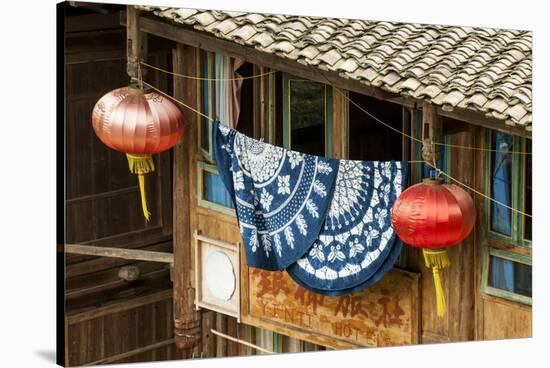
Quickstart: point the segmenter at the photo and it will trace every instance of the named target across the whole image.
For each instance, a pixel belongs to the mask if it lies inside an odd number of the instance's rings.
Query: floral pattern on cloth
[[[395,201],[403,189],[408,177],[407,165],[397,161],[362,161],[340,160],[339,168],[332,201],[321,232],[308,253],[287,269],[291,277],[300,285],[319,294],[332,295],[340,295],[364,289],[378,281],[392,268],[402,249],[402,244],[391,225],[391,210]]]
[[[288,150],[250,138],[217,122],[213,124],[213,138],[216,163],[223,182],[234,200],[248,265],[268,270],[286,270],[295,281],[303,287],[320,294],[329,295],[341,295],[365,288],[380,280],[393,266],[400,254],[402,245],[391,225],[391,210],[395,201],[406,185],[408,176],[408,164],[395,161],[361,161],[329,159]]]
[[[248,265],[268,270],[281,270],[285,269],[308,252],[311,245],[317,238],[323,225],[323,220],[328,210],[338,170],[338,161],[291,151],[250,138],[216,121],[213,125],[213,138],[216,163],[222,180],[234,201]]]

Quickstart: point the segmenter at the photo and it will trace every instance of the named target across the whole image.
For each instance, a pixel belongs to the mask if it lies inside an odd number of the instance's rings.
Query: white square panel
[[[240,321],[240,264],[239,243],[230,243],[202,235],[196,230],[194,234],[195,242],[195,274],[196,278],[195,309],[204,308],[235,317]]]

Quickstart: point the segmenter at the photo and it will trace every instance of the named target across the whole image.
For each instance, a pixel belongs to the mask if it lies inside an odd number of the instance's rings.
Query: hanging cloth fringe
[[[433,275],[436,294],[437,314],[440,318],[445,315],[446,307],[445,298],[441,280],[440,269],[449,267],[450,263],[448,253],[446,249],[423,249],[423,254],[426,266],[427,267],[432,269]]]
[[[127,158],[130,172],[138,175],[139,186],[140,190],[141,199],[143,214],[146,220],[149,221],[151,214],[148,209],[146,196],[145,183],[145,174],[155,171],[154,163],[152,157],[152,155],[148,154],[139,155],[137,154],[126,154]]]

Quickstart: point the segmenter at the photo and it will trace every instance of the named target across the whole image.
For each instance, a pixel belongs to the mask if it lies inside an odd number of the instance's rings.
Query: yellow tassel
[[[147,154],[142,155],[134,154],[126,154],[127,158],[130,172],[138,175],[142,207],[143,213],[146,220],[149,221],[151,214],[148,210],[146,197],[145,184],[145,174],[155,171],[154,163],[151,155]]]
[[[129,169],[131,173],[137,174],[141,173],[146,174],[155,171],[154,162],[152,158],[152,155],[148,154],[139,155],[137,154],[126,154],[129,166]]]
[[[151,214],[148,210],[146,197],[145,186],[145,178],[143,173],[139,173],[138,176],[140,190],[141,196],[141,200],[143,213],[146,220],[149,221]]]
[[[436,295],[437,313],[438,317],[442,317],[445,315],[446,307],[445,299],[442,284],[441,277],[439,271],[441,268],[445,268],[449,266],[450,262],[447,250],[443,249],[438,249],[434,250],[430,249],[423,249],[423,253],[426,267],[432,268]]]

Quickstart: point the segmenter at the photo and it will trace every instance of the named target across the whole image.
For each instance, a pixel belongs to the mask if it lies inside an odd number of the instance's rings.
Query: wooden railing
[[[117,258],[140,261],[159,262],[173,264],[174,258],[173,253],[150,251],[145,250],[129,249],[108,247],[76,244],[65,244],[64,249],[66,253],[84,255]]]

